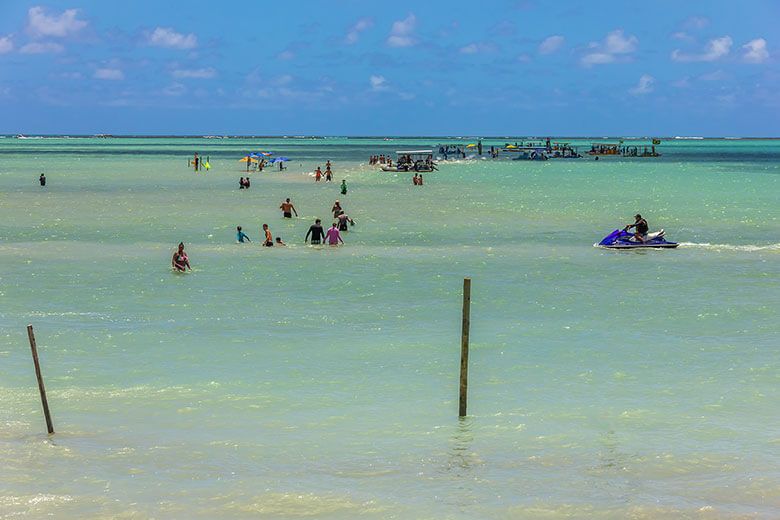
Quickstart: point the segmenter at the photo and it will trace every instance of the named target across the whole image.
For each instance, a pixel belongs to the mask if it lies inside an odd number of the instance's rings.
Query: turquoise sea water
[[[418,188],[405,176],[367,166],[368,155],[431,146],[438,141],[384,140],[5,139],[0,147],[0,518],[329,518],[776,518],[780,509],[780,359],[780,141],[672,141],[661,144],[661,158],[532,162],[469,160],[445,163]],[[607,251],[592,244],[631,221],[637,211],[681,245],[676,251]],[[468,418],[457,419],[462,277],[473,277]],[[306,247],[302,238],[315,217],[327,220],[335,198],[356,222],[339,249]],[[253,173],[251,190],[237,190],[241,155],[264,149],[291,158],[287,172]],[[25,328],[34,324],[56,435],[47,438]],[[343,197],[335,184],[315,183],[307,172],[332,161],[336,180],[346,179],[350,191]],[[194,270],[183,275],[170,272],[171,254],[183,240]],[[194,150],[211,157],[212,170],[197,175],[185,165]],[[261,248],[263,222],[289,247]],[[301,218],[283,221],[278,206],[290,196]],[[256,242],[235,244],[237,224]],[[49,178],[45,189],[36,182],[41,171]]]

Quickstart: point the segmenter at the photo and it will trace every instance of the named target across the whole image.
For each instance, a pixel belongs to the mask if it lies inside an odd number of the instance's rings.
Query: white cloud
[[[345,43],[348,45],[352,45],[358,42],[360,37],[360,33],[364,31],[374,27],[375,23],[373,17],[365,17],[360,19],[352,26],[348,30],[345,39]]]
[[[674,33],[670,36],[670,38],[675,39],[691,42],[696,40],[693,37],[687,33],[683,31],[679,31]]]
[[[281,52],[277,55],[277,58],[283,60],[290,60],[294,59],[297,55],[293,50],[288,49]]]
[[[581,65],[585,67],[590,67],[594,65],[630,61],[628,55],[636,51],[639,41],[635,35],[625,36],[623,29],[619,29],[609,32],[602,42],[591,42],[588,46],[589,51],[583,55],[580,61]]]
[[[699,76],[698,79],[704,81],[722,81],[727,79],[727,75],[723,70],[719,69],[719,70]]]
[[[548,37],[540,44],[538,52],[543,55],[552,54],[562,49],[565,43],[565,38],[560,35],[554,35]]]
[[[31,42],[20,48],[20,53],[27,54],[58,53],[64,51],[64,46],[58,43],[50,42]]]
[[[152,33],[147,34],[147,44],[153,46],[181,49],[187,49],[194,48],[197,44],[197,37],[192,33],[186,35],[176,32],[171,28],[156,27]]]
[[[672,86],[679,88],[687,88],[691,86],[690,79],[688,76],[686,76],[677,81],[671,83]]]
[[[171,73],[172,77],[179,79],[189,78],[202,79],[210,79],[216,77],[217,73],[215,69],[211,67],[206,68],[192,69],[174,69]]]
[[[624,35],[623,30],[616,30],[609,33],[608,34],[605,40],[604,47],[605,51],[610,54],[626,54],[634,52],[638,43],[638,39],[636,36],[632,35],[627,38]]]
[[[376,76],[372,75],[369,79],[371,86],[373,91],[384,91],[389,90],[389,86],[386,84],[386,80],[384,76]]]
[[[633,88],[629,89],[629,93],[636,95],[640,95],[647,94],[653,91],[655,81],[655,77],[645,74],[643,74],[639,79],[637,86]]]
[[[461,48],[459,52],[462,54],[467,54],[490,53],[495,52],[497,49],[495,45],[491,43],[479,42],[475,42]]]
[[[390,34],[387,39],[387,45],[391,47],[405,47],[414,45],[415,41],[414,36],[414,28],[416,21],[416,16],[411,12],[405,20],[396,20],[393,24],[391,28]]]
[[[10,53],[13,49],[13,44],[12,39],[10,35],[6,36],[0,37],[0,54]]]
[[[42,7],[38,6],[29,9],[28,14],[28,29],[32,36],[36,38],[47,36],[65,37],[73,35],[77,33],[87,26],[88,22],[76,19],[80,9],[68,9],[58,16],[50,16],[45,14]]]
[[[182,84],[177,82],[165,87],[162,91],[163,94],[167,96],[180,96],[184,94],[188,89]]]
[[[706,17],[690,16],[683,22],[683,27],[696,30],[701,29],[705,27],[710,23],[710,19]]]
[[[671,53],[671,60],[679,62],[694,62],[705,61],[703,62],[715,61],[729,54],[733,41],[731,37],[727,35],[722,37],[710,40],[701,53],[688,54],[676,49]]]
[[[766,48],[766,42],[762,37],[751,41],[741,47],[746,51],[743,57],[743,60],[748,63],[753,63],[755,64],[762,63],[769,58],[769,53]]]
[[[94,71],[93,77],[97,79],[110,80],[120,80],[124,79],[124,73],[120,69],[110,68],[101,68]]]

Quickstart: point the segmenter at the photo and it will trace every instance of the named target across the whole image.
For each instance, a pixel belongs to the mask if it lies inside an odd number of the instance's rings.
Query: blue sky
[[[362,135],[626,135],[780,136],[780,48],[776,39],[780,1],[566,1],[516,0],[396,2],[349,1],[225,2],[187,1],[54,1],[43,3],[6,0],[0,4],[0,133],[141,134]]]

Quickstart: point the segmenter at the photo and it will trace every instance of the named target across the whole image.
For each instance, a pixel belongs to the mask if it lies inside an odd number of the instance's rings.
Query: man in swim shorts
[[[186,253],[184,251],[184,245],[182,241],[178,246],[178,250],[173,254],[172,262],[172,266],[175,270],[184,272],[187,268],[191,269]]]
[[[283,210],[283,218],[292,218],[292,212],[294,212],[296,217],[298,216],[297,212],[292,203],[291,203],[289,198],[287,198],[286,201],[281,204],[279,208]]]
[[[310,227],[306,234],[305,239],[305,243],[307,243],[310,235],[311,235],[311,245],[319,245],[325,234],[321,225],[321,219],[316,219],[315,224]]]
[[[267,247],[271,247],[274,245],[273,238],[273,237],[269,229],[267,224],[263,224],[263,226],[262,227],[265,233],[265,241],[263,245]]]
[[[249,238],[246,234],[242,232],[242,228],[241,226],[237,226],[237,241],[241,243],[243,243],[245,239],[246,241],[251,242]]]

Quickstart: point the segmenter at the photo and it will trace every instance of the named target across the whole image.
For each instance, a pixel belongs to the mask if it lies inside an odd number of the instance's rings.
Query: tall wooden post
[[[50,434],[54,433],[52,422],[48,405],[43,381],[38,358],[36,344],[32,325],[28,325],[27,330],[33,358],[40,394],[48,432]]]
[[[467,415],[467,398],[468,376],[469,337],[470,317],[470,294],[471,278],[464,278],[463,289],[462,331],[461,352],[460,381],[459,406],[459,416],[463,417]]]

